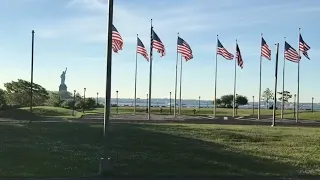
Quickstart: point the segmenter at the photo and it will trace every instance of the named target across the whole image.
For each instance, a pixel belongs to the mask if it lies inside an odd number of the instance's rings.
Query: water
[[[163,98],[165,99],[152,99],[151,106],[158,107],[169,107],[170,101],[170,99],[169,99]],[[182,107],[195,108],[199,107],[199,100],[189,100],[185,99],[187,100],[182,100]],[[118,101],[118,105],[121,106],[133,106],[134,104],[133,99],[125,98],[119,98]],[[214,107],[212,103],[212,101],[206,100],[200,100],[200,107],[203,108],[212,108]],[[303,110],[311,110],[312,108],[312,103],[300,103],[300,109]],[[137,99],[136,105],[140,107],[146,107],[147,105],[147,99]],[[249,105],[239,106],[239,108],[244,109],[252,109],[252,101],[247,104]],[[290,102],[285,104],[285,109],[293,109],[294,105],[292,102]],[[320,104],[318,103],[314,103],[313,105],[313,109],[316,110],[320,110]],[[261,109],[267,109],[267,103],[265,102],[261,102]],[[116,104],[116,98],[112,98],[111,100],[111,104]],[[258,102],[254,102],[254,106],[257,110],[258,106]],[[281,102],[277,102],[277,106],[280,110],[281,106]],[[101,98],[100,97],[99,102],[103,104],[105,100]],[[174,99],[171,99],[171,103],[173,107],[174,104]],[[269,107],[272,106],[273,102],[269,102]],[[177,100],[177,106],[179,106],[179,100]]]

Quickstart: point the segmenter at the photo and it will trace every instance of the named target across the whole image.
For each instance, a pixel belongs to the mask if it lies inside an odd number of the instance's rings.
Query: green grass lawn
[[[187,115],[194,115],[199,116],[213,115],[213,108],[202,108],[201,107],[200,112],[198,108],[196,108],[196,114],[194,114],[193,109],[195,108],[183,108],[182,110],[182,114]],[[312,111],[300,111],[299,115],[300,119],[311,120],[320,120],[320,111],[310,112]],[[256,108],[254,111],[254,115],[252,109],[238,109],[237,112],[237,116],[253,116],[257,117],[258,110]],[[217,108],[216,113],[217,116],[232,116],[233,114],[233,109],[223,108]],[[154,114],[160,114],[166,115],[170,114],[170,110],[169,108],[162,108],[163,112],[161,113],[160,112],[160,108],[158,107],[153,107],[150,111]],[[118,113],[121,114],[125,113],[130,114],[134,113],[133,112],[133,107],[118,107]],[[284,118],[295,118],[293,110],[285,110],[284,114]],[[260,113],[263,116],[267,115],[272,116],[273,114],[273,110],[265,109],[261,109]],[[139,114],[144,114],[146,113],[146,109],[144,108],[139,107],[135,110]],[[91,110],[95,113],[103,113],[103,108],[96,108],[98,109]],[[112,114],[116,114],[116,107],[112,107],[111,112]],[[281,112],[281,110],[277,110],[276,114],[279,119]],[[91,111],[86,112],[90,114]],[[173,110],[172,108],[172,112],[171,114],[173,114]]]
[[[205,125],[177,124],[111,124],[110,145],[110,151],[115,175],[144,176],[171,175],[175,176],[240,175],[249,176],[253,175],[272,176],[320,175],[320,140],[320,131],[316,128],[281,127],[257,126]],[[24,124],[0,124],[0,177],[74,177],[95,175],[98,171],[99,162],[102,152],[102,126],[71,123],[29,123]]]
[[[213,108],[202,108],[199,110],[198,108],[182,108],[182,114],[189,115],[213,115]],[[233,114],[233,109],[231,108],[217,108],[216,115],[221,116],[229,116]],[[162,113],[160,113],[160,108],[158,107],[152,107],[151,112],[154,114],[166,114],[164,115],[170,114],[170,108],[166,107],[162,108]],[[238,109],[237,111],[237,115],[240,116],[248,116],[253,114],[253,113],[252,109]],[[132,114],[134,109],[133,107],[118,107],[118,113],[125,113]],[[261,109],[261,115],[272,115],[272,110],[265,109]],[[144,107],[137,107],[136,109],[136,113],[140,114],[141,113],[146,113],[146,108]],[[117,107],[112,107],[111,109],[111,113],[116,114],[117,112]],[[103,108],[98,108],[93,111],[103,113]],[[293,111],[289,110],[285,112],[291,114],[293,113]],[[171,110],[171,114],[173,114],[173,107]],[[257,109],[255,109],[255,114],[257,114]],[[276,112],[278,113],[276,114],[280,114],[280,110]],[[194,109],[196,110],[196,113],[193,112]]]
[[[75,110],[75,116],[72,116],[72,110],[63,108],[56,107],[42,106],[33,107],[33,113],[30,113],[28,108],[13,109],[3,110],[0,111],[0,117],[9,118],[20,120],[30,120],[28,119],[36,120],[40,120],[44,117],[49,117],[67,119],[76,119],[86,115],[104,113],[104,108],[98,108],[87,110],[83,114],[81,110]],[[193,108],[182,108],[182,115],[188,115],[205,116],[213,114],[213,108],[201,108],[200,111],[196,109],[197,111],[195,115],[193,112]],[[305,111],[300,113],[300,119],[315,120],[320,120],[320,112],[315,112]],[[133,107],[112,107],[111,112],[113,114],[117,114],[117,108],[119,114],[133,114]],[[253,115],[252,109],[237,109],[237,116],[250,116],[257,117],[257,110],[255,110],[255,114]],[[217,116],[232,116],[234,110],[225,108],[217,108]],[[155,107],[150,110],[154,114],[159,114],[166,115],[170,114],[169,108],[162,108],[164,112],[160,113],[160,108]],[[293,110],[286,110],[285,113],[284,118],[294,118]],[[272,115],[272,110],[262,109],[261,111],[261,115]],[[139,114],[146,114],[146,109],[140,107],[135,111]],[[277,111],[277,116],[280,117],[280,110]],[[172,113],[173,115],[173,108]]]

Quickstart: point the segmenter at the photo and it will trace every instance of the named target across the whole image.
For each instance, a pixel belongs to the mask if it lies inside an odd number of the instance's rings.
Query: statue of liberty
[[[63,71],[60,77],[61,79],[61,85],[65,85],[65,80],[67,69],[66,67],[65,71]]]

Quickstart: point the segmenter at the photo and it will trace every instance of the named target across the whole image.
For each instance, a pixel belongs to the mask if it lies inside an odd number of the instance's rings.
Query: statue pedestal
[[[67,90],[67,86],[64,84],[60,84],[59,88],[59,92],[60,98],[63,100],[71,98],[70,97],[70,95]]]
[[[67,86],[64,84],[60,84],[59,88],[59,92],[62,91],[67,91]]]

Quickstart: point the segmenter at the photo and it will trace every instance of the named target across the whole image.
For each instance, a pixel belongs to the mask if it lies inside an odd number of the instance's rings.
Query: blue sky
[[[237,93],[247,96],[251,102],[253,95],[258,98],[259,76],[260,42],[260,34],[264,33],[264,37],[272,50],[272,62],[263,58],[262,89],[274,87],[275,42],[280,42],[278,91],[282,91],[282,77],[284,36],[288,37],[287,42],[297,49],[298,43],[298,28],[301,27],[303,38],[313,48],[308,52],[312,60],[302,59],[300,73],[300,102],[310,101],[313,95],[316,102],[320,101],[319,87],[317,80],[320,64],[320,44],[317,37],[320,30],[318,23],[320,12],[320,1],[310,0],[273,0],[267,1],[245,0],[177,0],[173,1],[167,0],[158,1],[142,0],[114,0],[114,24],[124,39],[124,49],[117,54],[113,54],[112,81],[112,96],[115,97],[115,91],[119,89],[119,97],[126,98],[133,98],[134,84],[134,69],[137,32],[149,51],[150,18],[153,18],[154,29],[165,45],[167,53],[164,57],[160,58],[160,54],[154,53],[152,94],[154,98],[161,98],[168,97],[170,91],[174,92],[175,67],[176,55],[176,39],[177,33],[190,44],[194,53],[194,59],[183,63],[183,75],[182,98],[187,99],[196,99],[199,95],[204,99],[214,99],[214,78],[216,35],[219,34],[220,41],[231,53],[235,53],[235,40],[238,39],[244,62],[244,69],[237,68]],[[58,90],[60,82],[60,75],[67,66],[66,83],[69,91],[76,90],[82,92],[85,86],[87,90],[87,96],[94,96],[98,91],[102,96],[105,92],[107,0],[2,0],[0,4],[0,20],[1,24],[0,33],[0,88],[3,88],[3,83],[21,78],[30,81],[31,29],[35,29],[34,83],[38,83],[50,90]],[[234,62],[218,57],[218,73],[217,96],[233,93]],[[138,97],[144,98],[148,92],[149,65],[142,56],[138,56]],[[285,89],[295,94],[297,90],[297,64],[287,61],[285,75]]]

